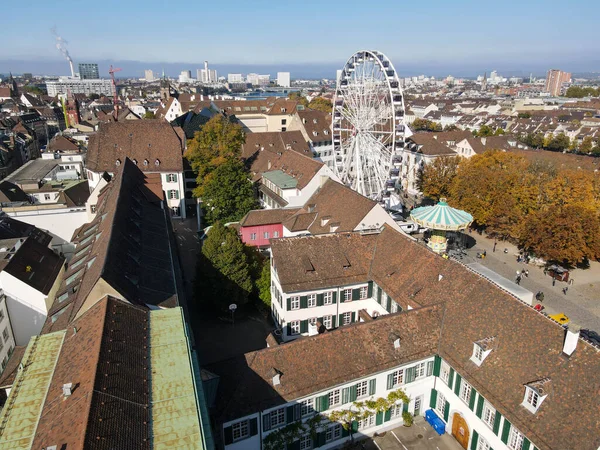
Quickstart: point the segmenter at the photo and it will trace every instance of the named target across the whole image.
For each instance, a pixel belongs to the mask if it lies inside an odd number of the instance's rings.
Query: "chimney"
[[[329,178],[327,175],[321,175],[320,178],[320,183],[319,187],[323,187]]]
[[[271,168],[271,164],[272,165],[270,160],[268,160],[268,170],[272,169]]]
[[[62,385],[64,386],[62,387],[63,391],[63,395],[65,398],[69,397],[72,393],[72,383],[67,383]]]
[[[486,139],[487,141],[486,137],[482,137],[481,140],[482,144],[485,145],[486,145]]]
[[[565,338],[563,348],[563,352],[566,356],[570,357],[576,349],[578,341],[580,334],[580,330],[578,326],[570,325],[569,329],[566,330]]]

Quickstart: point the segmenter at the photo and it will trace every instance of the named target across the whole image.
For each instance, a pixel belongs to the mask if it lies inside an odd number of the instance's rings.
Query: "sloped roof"
[[[310,109],[306,109],[297,112],[297,113],[301,120],[309,139],[313,142],[325,142],[332,141],[331,129],[332,121],[332,114]]]
[[[275,224],[283,223],[286,219],[300,210],[300,208],[278,208],[274,209],[254,210],[250,211],[241,219],[240,224],[241,227],[245,227]]]

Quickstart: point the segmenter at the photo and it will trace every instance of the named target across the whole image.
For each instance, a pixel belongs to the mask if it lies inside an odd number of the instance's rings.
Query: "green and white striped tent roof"
[[[416,223],[427,228],[441,230],[459,230],[464,229],[473,221],[473,217],[467,212],[450,207],[443,198],[434,206],[427,206],[414,209],[411,213],[411,219]]]

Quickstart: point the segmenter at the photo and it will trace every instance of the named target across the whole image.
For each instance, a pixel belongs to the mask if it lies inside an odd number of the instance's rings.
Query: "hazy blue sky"
[[[471,66],[478,62],[504,67],[508,64],[516,68],[523,64],[579,64],[582,70],[600,70],[592,66],[600,60],[600,41],[597,37],[600,1],[508,0],[501,2],[461,0],[449,1],[373,0],[335,2],[309,0],[289,1],[241,0],[173,2],[158,0],[49,1],[31,0],[27,2],[10,2],[3,7],[3,13],[12,19],[3,21],[4,45],[0,47],[0,73],[7,60],[60,60],[50,28],[56,24],[59,34],[68,41],[68,48],[75,62],[102,60],[132,60],[152,63],[199,62],[206,60],[220,64],[340,63],[360,48],[373,48],[385,52],[397,66],[455,66],[461,62]],[[595,60],[591,67],[583,66],[590,58]]]

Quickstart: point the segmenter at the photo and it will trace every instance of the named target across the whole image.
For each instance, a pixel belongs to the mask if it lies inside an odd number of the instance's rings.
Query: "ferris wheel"
[[[341,181],[364,196],[386,202],[390,207],[397,203],[392,198],[399,179],[401,158],[400,153],[404,147],[406,127],[404,121],[404,100],[398,77],[391,61],[383,53],[376,51],[359,51],[348,60],[338,76],[332,122],[332,133],[334,148],[336,173]]]

